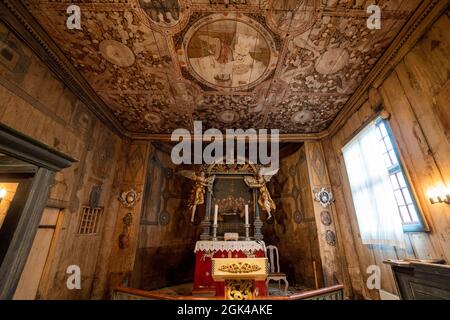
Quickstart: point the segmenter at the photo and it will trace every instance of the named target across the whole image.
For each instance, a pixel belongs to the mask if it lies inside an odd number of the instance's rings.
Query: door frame
[[[0,152],[17,159],[24,161],[37,167],[29,189],[27,198],[21,209],[20,217],[16,228],[8,249],[0,266],[0,300],[5,300],[12,299],[27,259],[45,207],[48,199],[50,189],[53,183],[54,177],[57,172],[72,165],[76,160],[35,140],[15,130],[0,123]]]

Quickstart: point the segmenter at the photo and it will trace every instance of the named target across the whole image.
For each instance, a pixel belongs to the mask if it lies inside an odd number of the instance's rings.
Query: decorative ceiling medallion
[[[231,123],[235,122],[239,120],[239,115],[234,111],[230,110],[226,110],[226,111],[221,112],[218,117],[219,117],[219,120],[225,123]]]
[[[149,26],[160,31],[171,29],[176,29],[177,32],[181,27],[181,22],[185,20],[184,18],[188,16],[188,8],[186,5],[184,0],[138,0],[140,9],[138,13],[142,15],[145,21],[149,21],[151,25]]]
[[[314,116],[313,112],[312,112],[308,110],[302,110],[297,112],[292,116],[291,121],[295,123],[301,124],[305,124],[312,120],[313,120]]]
[[[113,40],[105,40],[100,43],[99,48],[101,54],[104,59],[113,64],[122,67],[129,67],[133,65],[135,61],[135,56],[131,49],[126,46],[120,42]]]
[[[161,118],[157,113],[153,112],[148,112],[144,115],[144,119],[148,122],[152,124],[159,124],[161,122]]]
[[[316,61],[315,68],[317,72],[324,75],[333,74],[343,69],[348,63],[349,57],[349,53],[345,49],[339,48],[332,48],[327,51]]]
[[[267,18],[268,25],[276,32],[282,34],[296,35],[302,33],[311,28],[319,16],[318,11],[320,4],[320,0],[270,0],[269,10]]]
[[[186,65],[192,76],[202,83],[217,90],[224,91],[244,91],[262,82],[276,66],[278,56],[273,38],[267,30],[255,20],[241,14],[231,12],[227,14],[213,14],[205,17],[194,23],[186,33],[183,42],[183,57],[179,58],[186,60],[179,63]]]

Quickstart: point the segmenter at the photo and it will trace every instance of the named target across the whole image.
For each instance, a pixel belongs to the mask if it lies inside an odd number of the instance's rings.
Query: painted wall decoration
[[[332,192],[328,189],[323,187],[321,189],[317,188],[314,188],[313,190],[314,196],[314,200],[320,203],[321,206],[325,208],[330,206],[334,200]]]
[[[334,231],[328,230],[327,230],[325,234],[325,238],[328,245],[332,246],[336,246],[336,235]]]
[[[420,2],[416,0],[380,1],[383,14],[383,28],[379,30],[367,30],[366,1],[298,0],[253,0],[221,1],[199,0],[95,0],[78,3],[83,14],[83,29],[79,31],[66,29],[66,0],[29,0],[25,5],[103,101],[128,133],[141,135],[162,133],[169,134],[176,128],[193,129],[194,120],[203,120],[206,128],[274,128],[283,133],[317,133],[326,129],[375,65]]]
[[[332,221],[331,215],[329,211],[328,211],[325,210],[320,213],[320,218],[323,225],[327,226],[331,225]]]
[[[0,66],[2,66],[2,74],[8,73],[5,75],[18,83],[22,81],[24,76],[28,70],[31,63],[30,61],[30,57],[26,55],[23,49],[23,45],[7,28],[3,23],[0,23]]]

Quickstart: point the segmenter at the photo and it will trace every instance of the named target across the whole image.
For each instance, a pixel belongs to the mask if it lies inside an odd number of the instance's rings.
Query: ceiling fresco
[[[205,128],[265,128],[280,129],[280,133],[317,133],[327,128],[376,63],[418,5],[421,0],[172,0],[46,0],[29,0],[24,2],[29,10],[106,104],[125,129],[132,133],[143,134],[171,133],[176,128],[193,128],[193,121],[202,120]],[[366,7],[375,2],[381,7],[383,20],[381,30],[368,30]],[[67,6],[77,4],[81,10],[81,30],[67,30]]]

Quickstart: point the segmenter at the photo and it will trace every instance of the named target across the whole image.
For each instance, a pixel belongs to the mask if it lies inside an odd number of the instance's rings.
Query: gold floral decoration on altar
[[[227,281],[226,282],[226,299],[229,300],[253,300],[253,281],[251,280],[229,280]]]
[[[238,263],[233,263],[220,266],[218,269],[219,271],[231,273],[236,274],[248,273],[255,272],[261,270],[261,267],[255,264],[236,262]]]

